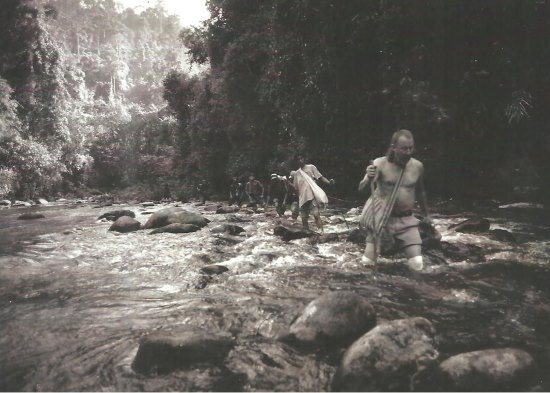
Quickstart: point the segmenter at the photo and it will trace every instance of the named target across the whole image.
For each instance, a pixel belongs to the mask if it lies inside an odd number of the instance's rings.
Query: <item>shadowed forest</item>
[[[289,174],[295,153],[304,153],[327,177],[336,179],[333,195],[358,198],[356,187],[370,160],[384,154],[392,132],[402,127],[415,133],[418,159],[425,163],[428,196],[460,199],[547,200],[550,182],[550,110],[550,3],[545,0],[344,0],[207,0],[210,17],[199,28],[185,29],[159,5],[138,14],[109,0],[2,0],[0,11],[0,195],[17,199],[124,192],[158,200],[167,184],[173,198],[188,200],[201,180],[206,180],[213,194],[224,195],[231,177],[252,174],[265,181],[270,173]]]

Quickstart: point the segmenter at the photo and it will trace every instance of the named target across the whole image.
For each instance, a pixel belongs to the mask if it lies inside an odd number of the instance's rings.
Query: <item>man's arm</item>
[[[368,188],[371,183],[375,178],[377,174],[377,166],[375,165],[379,164],[379,159],[374,159],[376,160],[372,161],[366,169],[366,173],[364,177],[360,182],[358,186],[358,191],[361,192]]]

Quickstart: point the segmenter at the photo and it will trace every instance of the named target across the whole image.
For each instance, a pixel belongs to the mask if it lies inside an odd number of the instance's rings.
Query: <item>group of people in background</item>
[[[249,207],[255,208],[259,206],[263,207],[273,205],[279,216],[283,216],[286,210],[289,205],[293,220],[301,216],[303,227],[309,229],[309,214],[313,215],[318,228],[322,230],[323,226],[319,209],[321,205],[329,202],[326,194],[316,182],[322,182],[328,184],[334,184],[334,180],[329,180],[321,174],[314,164],[307,164],[303,156],[297,156],[298,169],[290,172],[289,177],[272,173],[269,181],[265,186],[251,174],[246,183],[233,176],[229,189],[229,205],[235,204],[241,207],[244,203]]]
[[[379,253],[382,234],[391,236],[407,256],[407,261],[410,268],[417,271],[423,269],[423,262],[421,252],[421,240],[418,227],[420,222],[413,214],[416,202],[418,202],[425,221],[431,225],[423,180],[424,167],[422,163],[412,157],[414,150],[414,138],[409,130],[399,130],[394,133],[385,156],[376,158],[367,166],[365,176],[359,183],[358,190],[361,192],[370,187],[371,194],[364,207],[359,220],[361,226],[366,232],[366,247],[362,262],[366,266],[375,264]],[[244,205],[254,208],[260,206],[264,207],[272,204],[280,216],[284,214],[289,204],[293,220],[300,216],[304,228],[309,229],[309,215],[313,215],[318,230],[323,231],[323,224],[320,214],[320,208],[328,202],[328,196],[318,184],[334,185],[334,179],[328,179],[321,174],[315,165],[307,163],[302,155],[296,158],[297,169],[290,172],[288,176],[272,174],[266,187],[251,174],[246,181],[233,176],[229,189],[229,204]],[[198,189],[202,204],[206,196],[204,183],[200,183]]]

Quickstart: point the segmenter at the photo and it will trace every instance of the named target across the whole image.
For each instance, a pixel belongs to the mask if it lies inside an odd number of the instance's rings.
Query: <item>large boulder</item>
[[[446,389],[461,391],[493,391],[516,390],[526,390],[533,381],[529,378],[534,368],[534,361],[530,354],[520,349],[508,348],[490,349],[458,354],[446,360],[439,365],[439,369],[443,384]]]
[[[143,374],[157,373],[166,374],[176,370],[193,367],[201,364],[212,365],[218,365],[222,363],[229,352],[235,345],[234,339],[230,336],[222,333],[212,334],[203,331],[193,330],[184,330],[173,332],[159,332],[151,334],[142,340],[132,365],[133,370]]]
[[[177,207],[170,208],[166,208],[158,211],[151,215],[146,223],[143,227],[143,229],[159,228],[171,224],[179,223],[180,224],[192,224],[202,228],[207,225],[210,221],[199,214],[193,213]]]
[[[371,304],[364,298],[352,292],[338,291],[325,294],[309,303],[291,325],[289,330],[290,338],[308,346],[346,346],[371,329],[376,326],[376,313]]]
[[[379,325],[362,336],[349,347],[344,354],[332,383],[332,390],[337,391],[409,391],[412,379],[421,368],[428,367],[435,363],[439,355],[434,346],[434,329],[432,325],[427,319],[419,317],[397,320]]]
[[[138,221],[133,218],[126,216],[122,216],[113,223],[109,229],[109,231],[113,231],[122,233],[126,233],[135,231],[139,230],[141,225],[139,221]]]
[[[189,233],[198,231],[201,229],[199,226],[192,224],[185,224],[176,223],[170,224],[153,230],[148,234],[170,233]]]
[[[104,219],[104,218],[110,221],[115,221],[119,218],[123,216],[127,216],[133,218],[135,218],[135,214],[133,211],[129,210],[112,210],[114,211],[107,212],[102,215],[97,219],[99,220]]]

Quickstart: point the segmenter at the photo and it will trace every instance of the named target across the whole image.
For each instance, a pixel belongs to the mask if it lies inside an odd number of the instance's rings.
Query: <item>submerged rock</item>
[[[371,304],[364,298],[352,292],[339,291],[325,294],[309,303],[298,318],[290,325],[289,338],[296,340],[301,343],[311,345],[333,346],[348,345],[376,325],[376,313]]]
[[[518,243],[518,242],[514,235],[510,232],[506,230],[500,229],[493,229],[489,231],[489,234],[495,239],[501,241],[512,243]]]
[[[238,206],[221,206],[223,207],[219,207],[216,211],[217,214],[225,214],[238,212],[240,210]]]
[[[113,223],[109,229],[109,231],[114,231],[122,233],[126,233],[135,231],[139,230],[141,225],[139,221],[138,221],[133,218],[126,216],[122,216]]]
[[[123,216],[127,216],[133,218],[135,218],[135,214],[133,211],[129,210],[112,210],[114,211],[107,212],[97,218],[97,220],[106,219],[110,221],[115,221],[119,218]]]
[[[475,233],[484,232],[488,231],[490,227],[490,223],[487,219],[481,218],[471,218],[457,224],[449,226],[449,229],[453,229],[458,232],[469,233]]]
[[[366,239],[366,233],[364,230],[360,229],[353,229],[348,235],[346,241],[354,243],[360,245],[365,245]]]
[[[231,224],[222,224],[211,229],[212,234],[213,233],[227,233],[231,235],[237,235],[245,231],[245,229],[237,225]]]
[[[176,223],[183,224],[192,224],[202,228],[207,225],[210,221],[199,214],[193,213],[177,207],[170,208],[167,208],[154,212],[143,227],[144,229],[159,228],[167,225]]]
[[[202,267],[200,270],[201,273],[209,275],[215,275],[223,273],[229,270],[227,267],[221,265],[217,265],[213,264],[215,265],[210,265]]]
[[[18,216],[17,220],[25,220],[38,219],[45,218],[45,216],[43,214],[39,213],[25,213]]]
[[[439,365],[439,370],[445,387],[452,390],[469,391],[525,390],[530,387],[530,374],[533,370],[534,361],[530,354],[520,349],[507,348],[475,351],[459,354],[446,360]]]
[[[148,234],[170,233],[190,233],[198,231],[201,229],[199,226],[192,224],[185,224],[176,223],[170,224],[153,230]]]
[[[433,338],[435,331],[432,325],[427,319],[419,317],[397,320],[379,325],[365,334],[352,344],[344,354],[332,383],[332,390],[339,391],[409,391],[415,374],[421,368],[434,364],[439,355],[434,346]]]
[[[234,347],[235,343],[232,337],[221,333],[213,334],[202,331],[189,330],[191,331],[165,332],[160,332],[149,335],[141,342],[132,366],[135,371],[144,374],[156,373],[165,374],[177,370],[196,366],[200,364],[215,365],[222,363],[230,350]]]
[[[285,241],[287,241],[310,237],[318,235],[313,231],[301,228],[296,228],[288,227],[280,225],[274,228],[274,235],[281,237]]]

